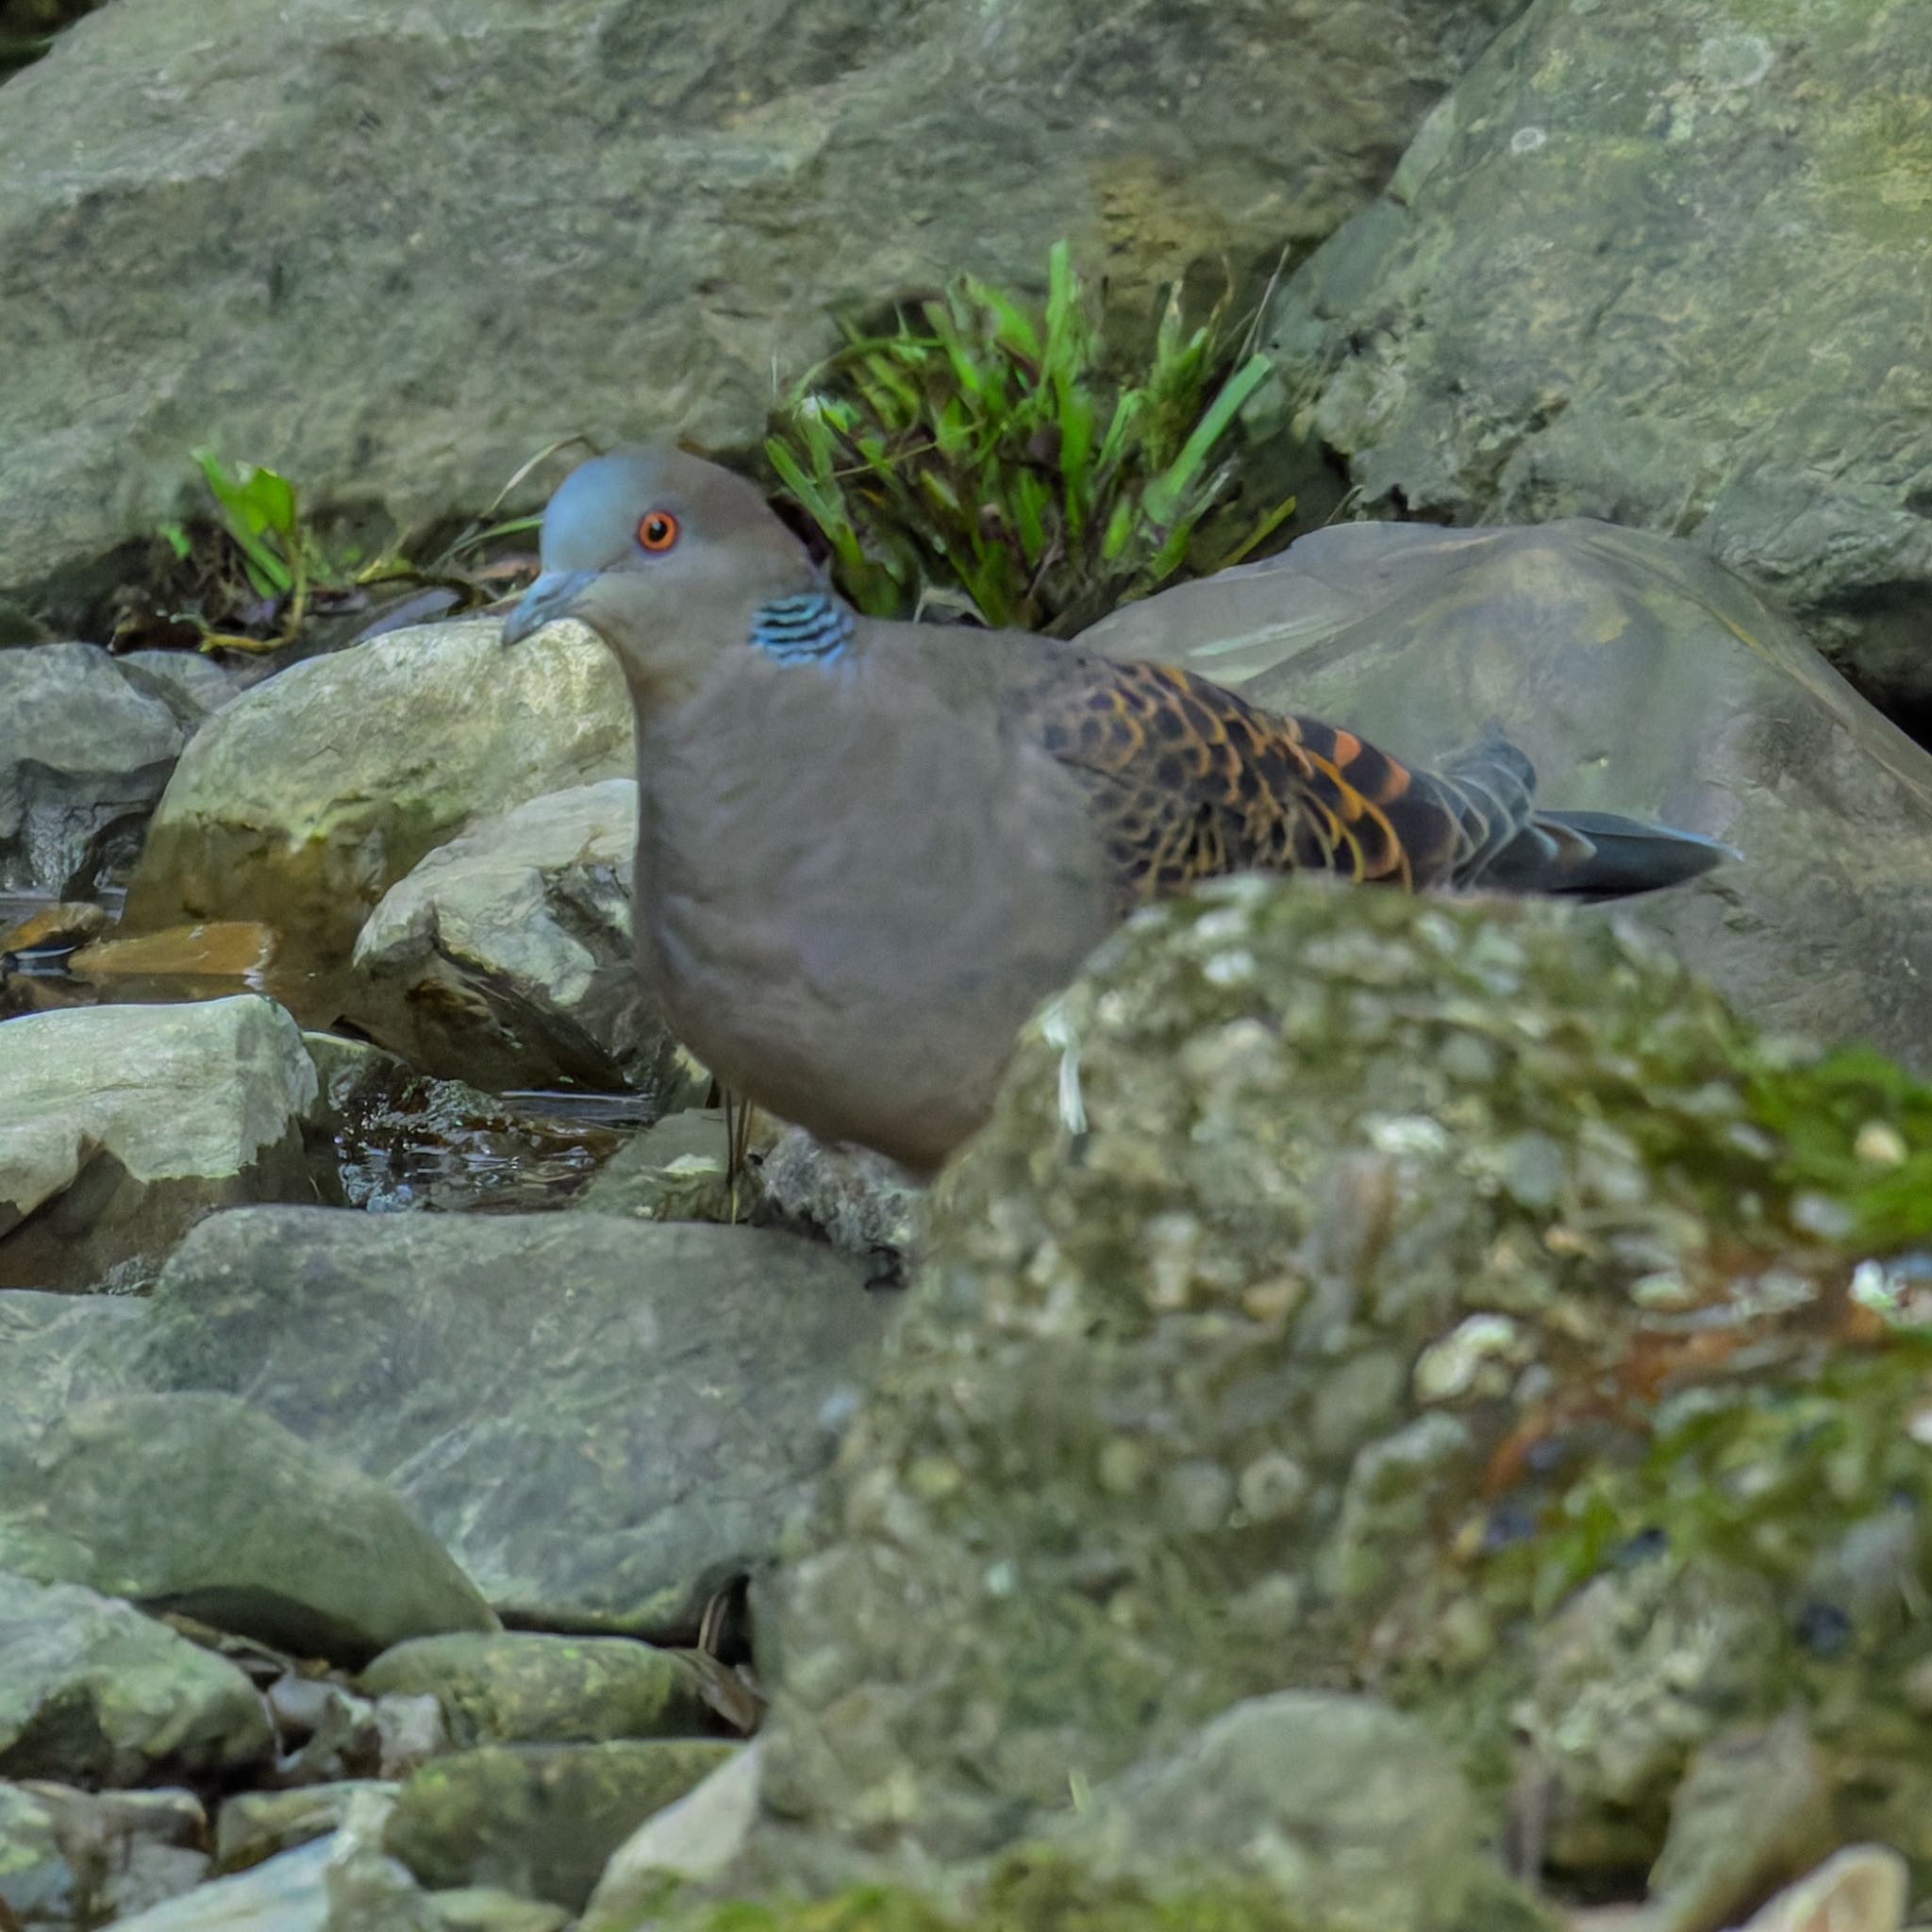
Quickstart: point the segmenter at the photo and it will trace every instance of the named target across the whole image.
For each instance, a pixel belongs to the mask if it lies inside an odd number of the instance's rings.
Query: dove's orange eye
[[[638,541],[647,551],[658,554],[667,551],[676,542],[679,531],[678,519],[667,511],[654,510],[641,517],[637,527]]]

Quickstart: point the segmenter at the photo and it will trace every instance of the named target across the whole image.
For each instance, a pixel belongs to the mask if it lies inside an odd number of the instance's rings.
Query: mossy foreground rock
[[[1514,1769],[1508,1714],[1521,1707],[1569,1812],[1612,1804],[1641,1823],[1617,1857],[1654,1856],[1688,1754],[1725,1724],[1801,1697],[1857,1760],[1857,1823],[1905,1832],[1928,1734],[1884,1686],[1932,1644],[1924,1611],[1926,1457],[1907,1424],[1926,1386],[1924,1353],[1847,1294],[1888,1280],[1880,1261],[1931,1222],[1932,1096],[1872,1055],[1822,1056],[1763,1041],[1645,939],[1602,916],[1554,907],[1246,882],[1138,918],[1025,1038],[994,1121],[940,1186],[927,1268],[841,1457],[824,1542],[783,1572],[766,1624],[776,1699],[763,1793],[773,1813],[874,1852],[984,1853],[1039,1832],[1130,1765],[1139,1778],[1240,1700],[1287,1689],[1367,1688],[1416,1708],[1464,1761],[1497,1818]],[[1703,1678],[1675,1682],[1667,1643],[1651,1668],[1663,1735],[1635,1789],[1593,1790],[1560,1696],[1539,1707],[1588,1638],[1541,1620],[1598,1572],[1594,1590],[1637,1578],[1656,1601],[1599,1619],[1603,1665],[1634,1678],[1640,1641],[1714,1591],[1750,1640]],[[1807,1648],[1805,1605],[1831,1604],[1832,1646]]]

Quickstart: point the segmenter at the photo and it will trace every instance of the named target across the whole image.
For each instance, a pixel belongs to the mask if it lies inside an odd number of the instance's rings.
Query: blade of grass
[[[1257,355],[1228,378],[1167,470],[1150,484],[1142,499],[1148,517],[1158,525],[1173,518],[1180,497],[1241,407],[1273,369],[1269,358]]]

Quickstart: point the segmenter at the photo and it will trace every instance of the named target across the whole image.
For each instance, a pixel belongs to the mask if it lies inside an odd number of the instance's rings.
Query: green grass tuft
[[[900,307],[891,326],[868,333],[848,325],[844,345],[806,377],[775,415],[765,453],[778,482],[824,535],[838,585],[867,614],[902,618],[933,602],[962,604],[984,624],[1068,635],[1178,575],[1223,567],[1249,552],[1293,510],[1291,498],[1258,515],[1233,508],[1239,462],[1230,448],[1238,410],[1271,370],[1264,356],[1240,354],[1222,328],[1225,304],[1190,329],[1172,291],[1146,367],[1135,380],[1116,380],[1104,366],[1101,328],[1060,242],[1051,250],[1045,308],[1035,313],[1008,293],[964,275],[939,294]]]

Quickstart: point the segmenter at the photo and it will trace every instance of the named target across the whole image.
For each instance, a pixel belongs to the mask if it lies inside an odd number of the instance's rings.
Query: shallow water
[[[394,1079],[369,1081],[314,1139],[317,1158],[327,1165],[325,1191],[370,1211],[525,1211],[563,1206],[583,1188],[623,1140],[657,1115],[651,1096],[629,1091],[527,1091],[493,1096],[457,1082],[419,1074],[399,1066]],[[245,941],[212,950],[224,971],[75,971],[71,941],[0,952],[0,1018],[95,1004],[174,1004],[255,992],[275,999],[301,1018],[329,1005],[320,975],[249,965]],[[56,904],[49,897],[0,892],[0,937]],[[97,902],[111,917],[119,911],[119,894],[100,894]]]

